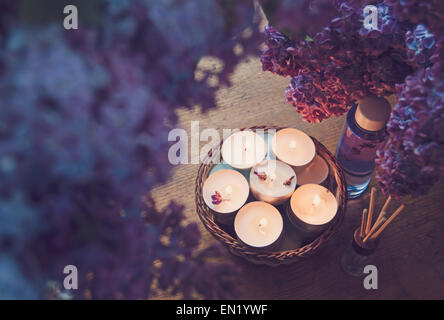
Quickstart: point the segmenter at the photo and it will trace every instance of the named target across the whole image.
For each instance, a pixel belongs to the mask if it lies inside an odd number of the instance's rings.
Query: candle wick
[[[258,229],[259,233],[260,233],[264,235],[266,234],[266,233],[263,228],[263,225],[261,224],[259,224],[259,231]]]
[[[265,227],[268,223],[268,221],[264,218],[262,218],[259,222],[258,224],[259,228],[259,229],[262,233],[262,227]]]

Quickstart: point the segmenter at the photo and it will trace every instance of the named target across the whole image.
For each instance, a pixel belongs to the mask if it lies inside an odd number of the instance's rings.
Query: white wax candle
[[[209,176],[204,183],[202,192],[204,200],[207,206],[218,213],[231,213],[237,211],[240,207],[244,205],[249,195],[249,184],[245,177],[237,171],[229,169],[225,169],[216,172]]]
[[[276,205],[283,203],[289,198],[290,198],[296,186],[297,177],[293,169],[288,165],[278,160],[265,160],[251,169],[250,174],[250,186],[253,196],[258,200],[264,201]]]
[[[329,173],[329,169],[327,164],[325,160],[320,156],[316,154],[313,160],[307,166],[299,167],[292,167],[296,173],[297,177],[297,185],[312,184],[321,184],[327,178]]]
[[[281,215],[275,207],[265,202],[259,201],[255,201],[247,204],[239,210],[235,218],[234,225],[235,232],[240,240],[244,243],[252,247],[261,248],[269,246],[276,242],[279,238],[283,230],[283,220]]]
[[[292,211],[295,216],[304,222],[311,225],[322,225],[328,223],[335,217],[338,207],[337,201],[334,195],[326,188],[320,185],[314,184],[306,184],[299,187],[293,194],[290,201],[290,206]]]
[[[277,131],[273,138],[272,145],[272,150],[276,158],[292,166],[302,166],[306,165],[312,161],[315,155],[315,146],[313,140],[308,135],[301,131],[293,128],[287,128]]]
[[[267,151],[267,146],[263,138],[259,135],[251,131],[246,130],[244,131],[236,132],[227,138],[222,145],[221,151],[223,159],[231,166],[237,169],[247,169],[252,167],[263,160],[265,158]]]

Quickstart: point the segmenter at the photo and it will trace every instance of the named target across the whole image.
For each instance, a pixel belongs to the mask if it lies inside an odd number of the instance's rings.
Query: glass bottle
[[[365,244],[362,240],[360,236],[360,228],[357,228],[353,234],[353,238],[351,242],[346,249],[341,259],[341,265],[343,270],[348,274],[355,276],[361,276],[364,274],[364,270],[365,266],[370,264],[374,253],[377,247],[378,239],[374,240],[368,240]]]
[[[385,129],[386,123],[390,115],[391,109],[390,103],[386,99],[373,96],[369,96],[361,100],[349,110],[339,143],[336,152],[336,156],[343,170],[347,182],[348,194],[349,198],[355,198],[359,196],[364,192],[368,185],[374,170],[375,164],[376,152],[380,146],[384,144],[387,134]]]

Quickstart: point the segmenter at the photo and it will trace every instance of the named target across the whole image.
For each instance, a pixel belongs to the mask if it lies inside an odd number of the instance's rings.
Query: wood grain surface
[[[233,260],[245,269],[238,282],[245,299],[444,299],[444,227],[443,192],[444,182],[440,182],[426,197],[402,199],[406,206],[404,210],[382,234],[379,247],[375,254],[373,264],[378,267],[379,285],[378,290],[366,290],[363,286],[363,277],[357,278],[345,274],[340,267],[340,259],[345,247],[351,240],[353,231],[360,223],[362,209],[368,205],[370,188],[358,199],[349,201],[346,218],[340,230],[326,246],[315,256],[296,264],[277,267],[270,267],[253,265],[228,253],[222,258]],[[259,59],[251,59],[237,67],[233,77],[233,87],[219,90],[217,100],[217,107],[203,115],[198,107],[191,110],[179,110],[180,126],[190,132],[191,121],[199,121],[199,131],[208,128],[238,128],[264,124],[299,128],[323,143],[331,152],[335,151],[345,117],[332,118],[315,125],[304,122],[291,105],[285,104],[284,91],[289,79],[262,72]],[[195,210],[195,198],[194,189],[198,164],[176,166],[169,181],[164,185],[156,187],[152,192],[157,204],[162,209],[172,198],[184,205],[187,219],[200,225],[203,236],[202,245],[215,241],[202,225]],[[385,199],[379,190],[376,197],[376,209],[381,207]],[[393,200],[389,207],[389,212],[393,211],[399,203]],[[207,66],[217,68],[216,61],[206,61]],[[377,185],[374,176],[370,185]]]

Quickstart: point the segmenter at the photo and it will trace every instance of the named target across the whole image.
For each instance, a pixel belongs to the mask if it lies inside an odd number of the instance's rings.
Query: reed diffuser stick
[[[376,188],[372,187],[371,190],[369,207],[368,212],[367,221],[366,225],[365,234],[367,234],[369,233],[372,222],[372,218],[374,209],[374,205]]]
[[[360,237],[363,238],[364,238],[365,234],[366,220],[367,216],[367,212],[368,212],[367,208],[364,208],[362,214],[361,226],[360,231]]]
[[[382,211],[379,215],[378,219],[376,219],[375,224],[379,223],[383,218],[384,220],[384,221],[388,219],[385,217],[387,213],[388,212]]]
[[[386,200],[383,206],[380,211],[377,219],[376,222],[381,219],[385,216],[387,208],[391,200],[391,196],[389,195]]]
[[[378,237],[380,234],[395,217],[404,209],[405,205],[403,204],[401,204],[401,205],[385,222],[370,238],[372,240]]]
[[[381,217],[383,218],[378,219],[375,223],[371,229],[368,234],[366,234],[365,238],[363,240],[364,243],[370,238],[381,224],[387,220],[385,217]]]

